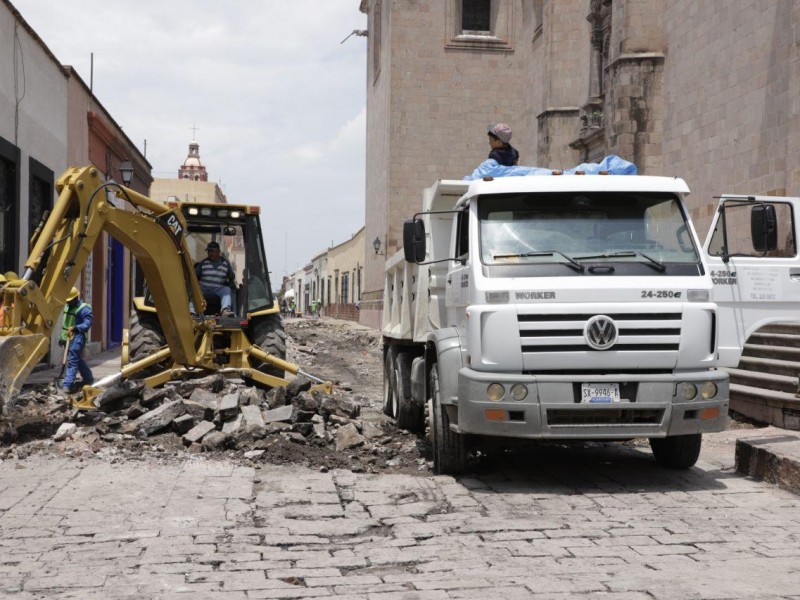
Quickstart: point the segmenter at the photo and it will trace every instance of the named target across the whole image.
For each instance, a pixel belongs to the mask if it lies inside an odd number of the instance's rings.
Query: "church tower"
[[[208,175],[205,167],[200,160],[199,149],[199,145],[194,139],[189,145],[189,153],[179,169],[178,178],[182,180],[201,181],[205,182],[208,181]]]

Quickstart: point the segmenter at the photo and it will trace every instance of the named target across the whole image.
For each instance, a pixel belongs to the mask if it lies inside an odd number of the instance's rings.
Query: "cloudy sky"
[[[339,44],[353,29],[366,29],[366,18],[358,9],[360,0],[139,0],[135,3],[112,0],[10,0],[63,64],[72,65],[88,84],[90,77],[90,55],[94,52],[94,93],[142,151],[147,140],[147,154],[155,177],[174,177],[188,150],[193,124],[209,179],[221,184],[230,202],[260,204],[273,286],[279,285],[281,276],[304,265],[314,255],[351,237],[364,223],[365,100],[366,38],[354,36]]]

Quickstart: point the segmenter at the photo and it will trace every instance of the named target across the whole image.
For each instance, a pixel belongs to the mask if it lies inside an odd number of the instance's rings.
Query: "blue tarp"
[[[463,179],[469,181],[483,178],[488,176],[495,177],[522,176],[552,175],[553,169],[537,167],[517,166],[501,166],[493,159],[488,159],[480,164],[471,175],[467,175]],[[636,165],[615,155],[608,155],[599,163],[584,163],[562,172],[566,175],[573,174],[577,171],[582,171],[588,175],[597,174],[603,170],[613,175],[636,175],[638,171]]]

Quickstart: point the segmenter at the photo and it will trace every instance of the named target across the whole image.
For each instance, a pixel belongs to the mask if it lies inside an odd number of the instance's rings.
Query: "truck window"
[[[760,257],[765,254],[755,250],[750,227],[751,211],[754,204],[749,202],[731,203],[726,203],[723,215],[717,222],[709,244],[708,253],[713,256],[722,256],[727,237],[727,253],[731,255],[750,256]],[[794,219],[791,205],[783,202],[769,202],[775,209],[778,238],[778,246],[775,250],[767,252],[765,256],[778,257],[794,257],[797,253],[795,235],[793,228]],[[727,236],[723,234],[723,227],[727,229]]]
[[[467,259],[469,252],[469,216],[468,212],[464,210],[458,214],[456,223],[457,231],[455,256],[460,259]]]
[[[656,260],[666,263],[699,264],[699,258],[678,198],[671,194],[659,193],[569,193],[565,192],[484,196],[479,199],[481,260],[486,264],[524,263],[529,264],[563,262],[564,255],[571,258],[618,253],[624,255],[608,259],[621,261],[640,260],[634,252],[642,252]]]

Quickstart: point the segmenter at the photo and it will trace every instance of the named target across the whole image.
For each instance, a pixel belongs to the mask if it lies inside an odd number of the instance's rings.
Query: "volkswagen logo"
[[[605,315],[597,315],[588,320],[584,328],[584,336],[588,345],[595,350],[606,350],[613,346],[617,341],[619,332],[613,320],[609,317]]]

